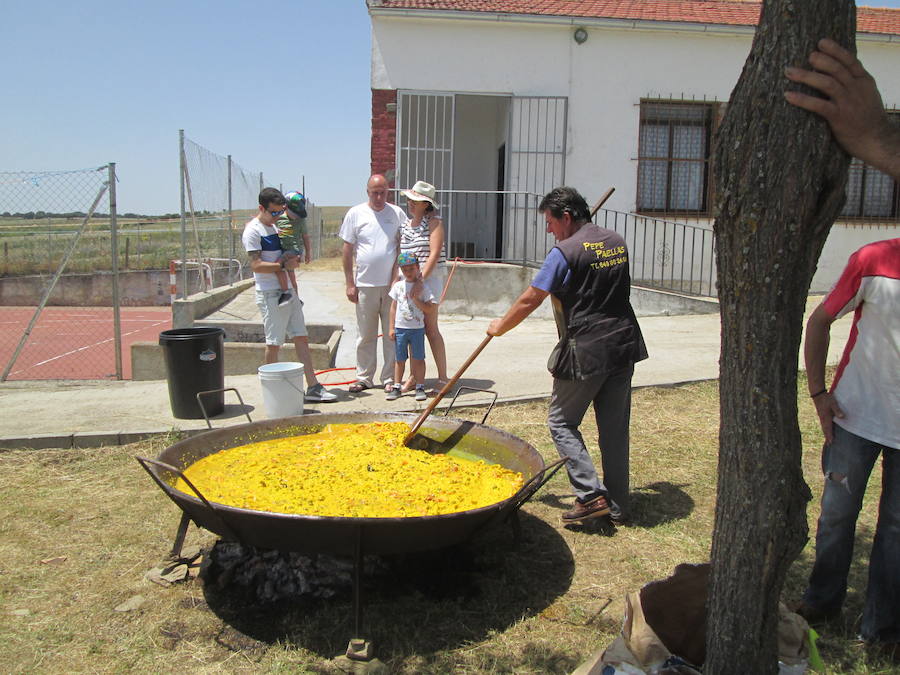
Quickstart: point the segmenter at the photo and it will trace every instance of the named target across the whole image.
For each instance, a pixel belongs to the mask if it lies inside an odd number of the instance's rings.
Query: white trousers
[[[394,343],[389,339],[391,299],[388,294],[390,289],[389,285],[376,287],[358,287],[358,299],[356,310],[358,335],[356,348],[357,364],[357,379],[370,386],[374,386],[374,378],[377,366],[377,346],[379,331],[379,319],[381,328],[383,364],[381,371],[381,385],[393,382],[395,359]]]

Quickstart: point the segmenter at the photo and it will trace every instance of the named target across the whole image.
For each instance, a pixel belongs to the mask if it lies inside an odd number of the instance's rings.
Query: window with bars
[[[710,197],[710,146],[715,103],[642,101],[640,105],[640,119],[638,165],[637,210],[643,212],[708,214]]]
[[[848,180],[846,189],[847,199],[841,216],[845,218],[862,219],[900,219],[900,186],[891,176],[864,163],[857,158],[853,158],[849,168]],[[890,118],[893,123],[900,123],[900,113],[891,113]]]

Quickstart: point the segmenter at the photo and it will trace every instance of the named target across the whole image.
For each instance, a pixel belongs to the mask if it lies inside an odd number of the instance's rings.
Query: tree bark
[[[806,504],[811,497],[801,471],[801,445],[796,406],[798,356],[807,291],[830,226],[842,207],[849,159],[833,140],[826,123],[815,115],[792,107],[781,94],[790,85],[782,71],[789,64],[808,68],[808,56],[822,36],[855,49],[855,6],[851,0],[766,0],[748,59],[734,91],[716,139],[714,169],[719,185],[715,225],[722,340],[720,358],[720,433],[716,518],[712,544],[705,673],[777,673],[777,607],[787,570],[807,541]]]

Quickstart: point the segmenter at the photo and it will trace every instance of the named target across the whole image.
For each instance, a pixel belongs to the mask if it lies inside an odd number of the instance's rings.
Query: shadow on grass
[[[436,666],[448,656],[439,653],[485,639],[494,632],[502,632],[524,617],[539,613],[568,590],[574,571],[574,561],[568,545],[552,527],[536,517],[520,511],[522,538],[515,546],[510,528],[493,527],[463,545],[422,553],[381,557],[374,573],[364,574],[362,587],[363,636],[377,643],[379,659],[397,662],[413,658],[422,666]],[[282,643],[305,649],[326,660],[344,651],[354,632],[352,588],[344,584],[333,597],[326,599],[311,599],[306,596],[278,603],[256,604],[232,585],[220,590],[210,582],[204,586],[205,599],[210,609],[233,629],[250,638],[267,644]],[[545,654],[548,663],[557,663],[560,654]],[[560,664],[562,673],[571,664]]]
[[[635,527],[651,528],[666,523],[687,518],[693,510],[695,503],[692,497],[683,489],[688,484],[677,484],[663,481],[653,483],[633,489],[630,496],[630,524]]]
[[[630,496],[630,505],[628,511],[628,524],[633,527],[651,528],[669,522],[687,518],[693,510],[695,503],[692,497],[682,489],[688,484],[676,484],[668,482],[655,482],[650,484],[632,489]],[[544,492],[535,500],[550,507],[564,510],[571,508],[572,500],[570,495],[562,495]],[[594,528],[599,534],[609,535],[616,530],[598,526]],[[605,523],[607,519],[596,519]]]

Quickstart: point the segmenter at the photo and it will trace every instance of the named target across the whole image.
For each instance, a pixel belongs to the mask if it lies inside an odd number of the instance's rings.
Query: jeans
[[[816,538],[816,558],[803,602],[824,611],[839,610],[846,596],[848,574],[852,558],[856,524],[868,480],[877,457],[882,454],[882,489],[876,530],[869,562],[869,572],[865,603],[860,629],[861,637],[868,642],[900,642],[900,463],[899,450],[885,447],[851,433],[835,423],[833,443],[824,447],[822,466],[826,477]]]

